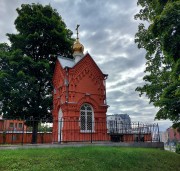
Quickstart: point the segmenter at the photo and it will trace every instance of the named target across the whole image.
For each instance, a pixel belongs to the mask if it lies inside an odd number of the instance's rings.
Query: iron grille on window
[[[81,129],[81,131],[85,131],[85,132],[87,131],[88,132],[93,130],[93,112],[92,108],[89,104],[85,104],[81,107],[80,112],[80,117],[81,125],[80,123]]]

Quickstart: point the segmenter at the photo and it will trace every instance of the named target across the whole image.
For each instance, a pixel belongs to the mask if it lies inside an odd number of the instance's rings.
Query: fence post
[[[3,144],[7,143],[6,142],[6,131],[3,131],[2,135],[3,139]]]
[[[91,144],[92,142],[92,133],[93,121],[91,121]]]
[[[152,142],[152,137],[153,139],[152,135],[152,131],[153,133],[152,128],[152,124],[150,125],[151,129],[151,144]]]
[[[11,144],[13,144],[13,140],[14,136],[13,138],[14,132],[14,125],[15,123],[13,119],[13,130],[10,132],[12,133],[11,140]]]
[[[141,133],[140,130],[141,132],[139,125],[139,121],[138,123],[138,143],[140,140]]]
[[[159,129],[158,123],[157,122],[158,134],[158,142],[160,142],[160,138]]]
[[[24,137],[24,123],[23,121],[23,125],[22,136],[22,140],[21,144],[23,145]]]
[[[60,137],[60,142],[59,142],[61,145],[61,135],[62,137],[61,132],[62,122],[62,118],[59,120],[57,121],[61,123],[59,124],[58,122],[58,124],[60,127],[60,133],[59,131]]]
[[[116,119],[116,133],[118,133],[118,123]]]

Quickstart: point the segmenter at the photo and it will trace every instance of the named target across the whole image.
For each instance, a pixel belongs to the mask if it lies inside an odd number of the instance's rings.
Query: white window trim
[[[94,127],[95,128],[94,116],[94,112],[93,108],[90,104],[86,103],[84,103],[80,108],[80,133],[94,133],[95,131]],[[81,110],[82,112],[81,108],[85,105],[86,105],[90,106],[92,114],[92,130],[81,130]],[[86,121],[85,121],[87,125],[87,113],[86,112],[85,119]],[[85,127],[87,128],[86,124]]]

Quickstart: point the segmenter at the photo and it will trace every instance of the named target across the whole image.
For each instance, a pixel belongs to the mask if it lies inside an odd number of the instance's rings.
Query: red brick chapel
[[[95,138],[97,141],[99,136],[103,140],[107,139],[106,113],[108,107],[106,103],[106,86],[105,82],[107,78],[107,75],[102,73],[100,69],[89,53],[83,54],[84,46],[80,43],[78,35],[78,25],[77,28],[77,37],[75,42],[73,46],[73,55],[74,59],[65,58],[61,56],[58,56],[55,67],[53,78],[53,84],[54,88],[53,95],[53,112],[52,110],[53,118],[53,142],[72,141],[82,141],[80,140],[89,141],[90,139],[90,133],[94,140]]]

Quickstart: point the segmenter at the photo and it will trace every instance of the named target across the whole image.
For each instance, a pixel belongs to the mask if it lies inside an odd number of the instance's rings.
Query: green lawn
[[[160,170],[165,171],[180,171],[180,155],[175,153],[157,149],[137,148],[115,147],[68,147],[64,148],[55,148],[33,149],[28,149],[6,150],[0,150],[0,171],[17,171],[21,170],[42,171],[46,170],[49,171],[56,171],[60,170],[67,171],[71,171],[75,170],[80,171],[112,171],[110,170],[117,171],[127,170],[130,171],[139,171],[143,170],[151,171],[149,170],[156,171]]]

